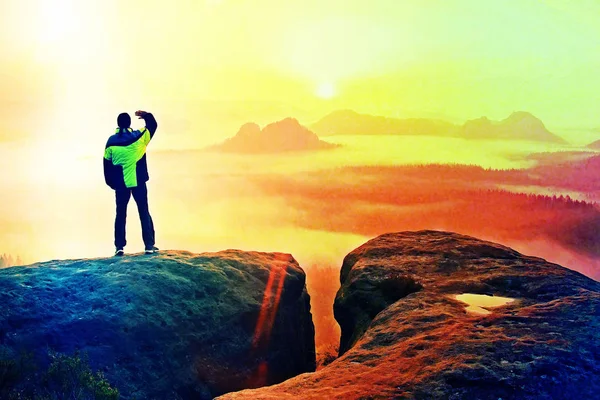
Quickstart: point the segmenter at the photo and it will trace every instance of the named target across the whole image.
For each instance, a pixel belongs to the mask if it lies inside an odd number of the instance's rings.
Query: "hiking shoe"
[[[124,254],[124,249],[122,248],[117,248],[115,252],[114,256],[123,256]]]
[[[160,250],[156,247],[154,246],[151,248],[146,248],[145,250],[145,254],[151,254],[156,253]]]

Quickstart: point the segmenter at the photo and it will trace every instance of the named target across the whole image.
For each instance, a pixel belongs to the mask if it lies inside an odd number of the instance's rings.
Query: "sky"
[[[596,79],[600,61],[600,3],[595,1],[523,0],[484,1],[466,0],[301,0],[127,0],[5,0],[0,3],[0,106],[1,141],[57,140],[64,144],[76,138],[80,152],[88,154],[103,144],[118,112],[145,109],[155,112],[173,139],[159,144],[164,147],[190,147],[214,143],[234,134],[242,123],[254,121],[262,125],[290,115],[309,125],[335,109],[349,109],[372,114],[401,117],[426,116],[461,122],[484,115],[501,120],[517,109],[532,112],[554,130],[599,128],[600,80]]]

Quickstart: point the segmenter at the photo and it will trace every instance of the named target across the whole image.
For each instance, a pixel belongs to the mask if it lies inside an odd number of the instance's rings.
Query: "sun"
[[[321,83],[316,89],[316,90],[315,94],[320,98],[325,99],[329,99],[333,98],[336,94],[335,86],[332,83],[328,82],[324,82],[326,83]]]

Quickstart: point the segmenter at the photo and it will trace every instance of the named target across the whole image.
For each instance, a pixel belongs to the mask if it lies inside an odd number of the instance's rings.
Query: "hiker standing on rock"
[[[130,129],[131,119],[128,113],[121,113],[117,119],[118,127],[115,133],[109,138],[105,147],[104,158],[104,174],[106,184],[115,190],[116,200],[116,215],[114,231],[115,239],[114,243],[116,247],[115,256],[123,256],[126,243],[126,225],[127,207],[132,193],[137,205],[141,223],[143,240],[145,245],[145,254],[151,254],[159,251],[155,244],[155,235],[153,223],[149,210],[146,183],[149,179],[146,158],[146,149],[157,128],[157,122],[152,114],[144,111],[136,111],[135,115],[144,120],[146,126],[138,131]]]

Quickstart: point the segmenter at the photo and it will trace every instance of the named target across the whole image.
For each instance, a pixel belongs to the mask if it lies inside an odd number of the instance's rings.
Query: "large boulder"
[[[350,253],[344,260],[341,272],[341,286],[336,298],[334,312],[342,329],[341,356],[330,365],[314,373],[304,374],[272,387],[227,394],[220,399],[275,399],[292,398],[387,399],[541,399],[596,398],[600,392],[600,283],[575,272],[535,257],[528,257],[506,247],[459,234],[432,231],[386,234],[370,241]],[[475,308],[476,312],[467,311],[468,304],[455,298],[464,293],[508,298],[514,300],[502,306]]]
[[[148,256],[138,255],[124,257],[50,262],[0,270],[0,346],[4,353],[17,354],[23,350],[33,352],[37,363],[41,366],[48,363],[48,351],[71,354],[78,350],[88,353],[91,369],[103,371],[108,381],[119,390],[123,399],[209,399],[226,392],[272,384],[315,369],[314,328],[310,311],[310,300],[305,285],[305,273],[290,254],[247,252],[230,250],[217,253],[196,254],[170,251]]]

